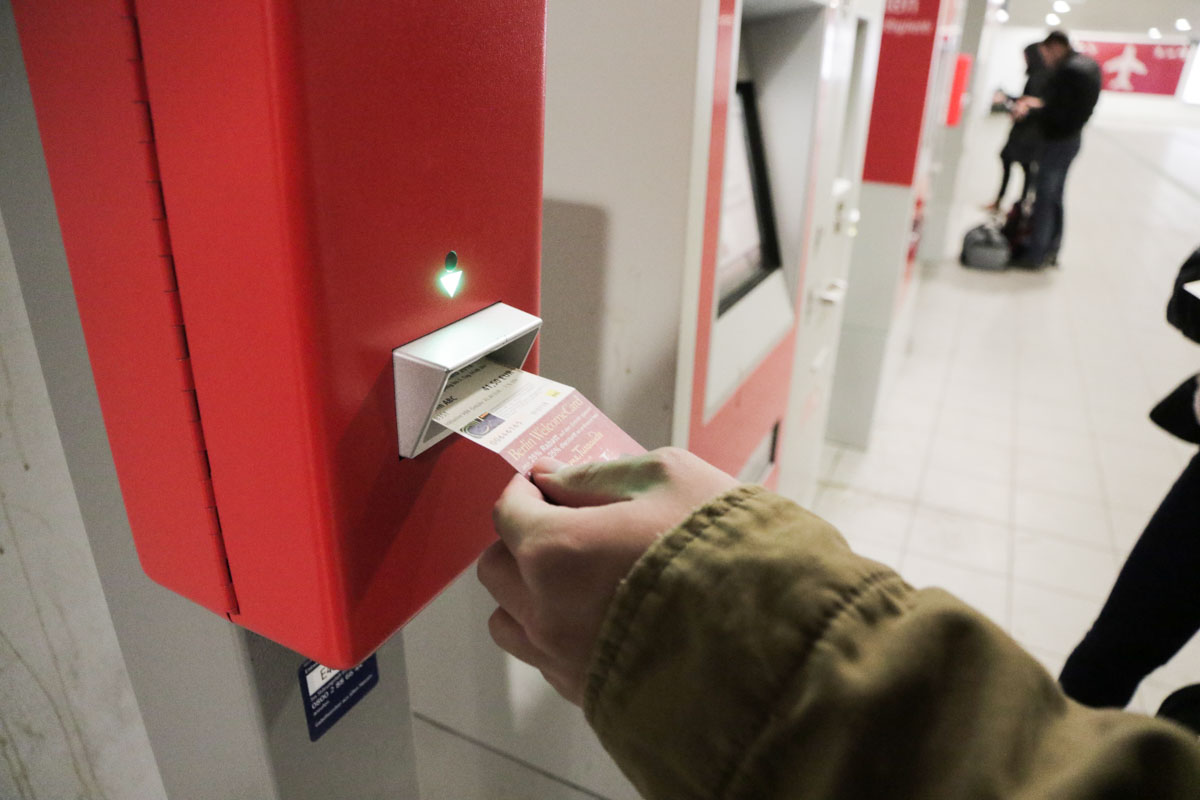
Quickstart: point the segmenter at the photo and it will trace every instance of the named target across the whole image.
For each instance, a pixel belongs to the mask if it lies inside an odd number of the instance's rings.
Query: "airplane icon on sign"
[[[1143,75],[1148,74],[1148,69],[1145,64],[1138,59],[1136,53],[1137,49],[1135,44],[1127,44],[1121,55],[1108,60],[1102,65],[1103,72],[1115,74],[1105,89],[1120,91],[1134,91],[1130,78],[1132,74]]]

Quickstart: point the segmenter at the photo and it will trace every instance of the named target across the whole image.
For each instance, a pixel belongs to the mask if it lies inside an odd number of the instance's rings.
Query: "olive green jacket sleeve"
[[[1086,709],[1064,698],[1052,677],[1008,636],[977,612],[941,590],[914,590],[889,568],[855,555],[829,524],[759,487],[741,487],[707,504],[651,547],[617,590],[593,658],[585,698],[585,714],[613,757],[648,800],[831,798],[1200,798],[1200,745],[1179,727],[1134,714]]]

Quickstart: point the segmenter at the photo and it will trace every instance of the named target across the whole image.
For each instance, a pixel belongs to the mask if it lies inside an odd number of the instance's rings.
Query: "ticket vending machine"
[[[797,353],[789,398],[787,448],[782,452],[779,489],[806,506],[814,502],[819,480],[827,466],[823,449],[831,408],[833,376],[842,363],[841,332],[847,297],[865,277],[851,270],[851,256],[857,249],[862,168],[879,43],[883,2],[838,3],[831,16],[820,63],[822,101],[826,112],[819,117],[812,135],[822,148],[812,166],[813,195],[808,236],[804,239],[805,277],[801,298]],[[772,32],[772,18],[759,22],[766,36]]]
[[[397,379],[391,351],[472,316],[454,330],[457,362],[499,352],[514,364],[525,363],[538,327],[545,0],[333,4],[308,0],[217,0],[210,2],[16,0],[14,12],[78,308],[125,504],[143,568],[158,582],[241,625],[331,667],[347,668],[364,659],[468,566],[492,538],[489,509],[512,471],[500,460],[427,424],[430,407],[415,403],[398,431],[420,427],[419,440],[398,456]]]
[[[702,3],[622,4],[616,18],[633,20],[629,26],[617,24],[582,3],[551,8],[550,28],[570,45],[552,45],[549,56],[544,296],[547,300],[545,361],[552,371],[596,398],[614,419],[650,447],[671,444],[686,447],[746,481],[778,485],[780,456],[787,448],[789,386],[796,360],[808,260],[807,247],[820,157],[833,147],[818,135],[832,113],[826,49],[841,11],[836,3],[714,0]],[[584,298],[567,311],[558,301],[565,297]],[[586,91],[588,105],[573,101]]]
[[[915,265],[921,241],[942,243],[944,231],[922,233],[923,220],[949,220],[945,209],[931,214],[926,204],[931,199],[947,204],[954,180],[940,186],[941,196],[928,192],[935,159],[945,155],[940,144],[961,24],[963,4],[955,0],[915,3],[887,3],[862,176],[861,207],[858,242],[851,256],[851,284],[847,294],[841,332],[841,356],[833,378],[828,429],[830,440],[862,450],[869,444],[878,406],[899,366],[911,327],[919,275]],[[984,5],[975,4],[981,23]]]

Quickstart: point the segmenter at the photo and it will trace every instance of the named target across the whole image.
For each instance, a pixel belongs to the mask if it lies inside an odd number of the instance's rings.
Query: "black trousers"
[[[1059,680],[1067,696],[1092,707],[1126,707],[1144,677],[1174,656],[1200,628],[1200,453],[1193,457],[1153,515],[1122,568],[1110,594],[1096,621],[1066,662]]]
[[[1019,161],[1007,158],[1002,154],[1001,158],[1002,164],[1002,178],[995,205],[999,208],[1002,204],[1009,184],[1013,164],[1019,165],[1022,169],[1023,177],[1022,189],[1018,202],[1022,202],[1029,192],[1030,188],[1030,178],[1031,164],[1027,161]]]
[[[1078,134],[1067,139],[1046,141],[1037,163],[1036,191],[1031,220],[1031,238],[1026,258],[1036,265],[1057,254],[1063,237],[1064,219],[1063,199],[1067,174],[1070,166],[1080,149],[1081,139]]]

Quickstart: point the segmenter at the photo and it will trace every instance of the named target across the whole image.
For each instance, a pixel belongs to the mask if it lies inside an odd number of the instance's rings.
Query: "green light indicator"
[[[451,251],[446,255],[444,271],[439,275],[438,282],[448,297],[454,297],[461,285],[463,277],[463,271],[457,267],[458,259],[456,251]]]

